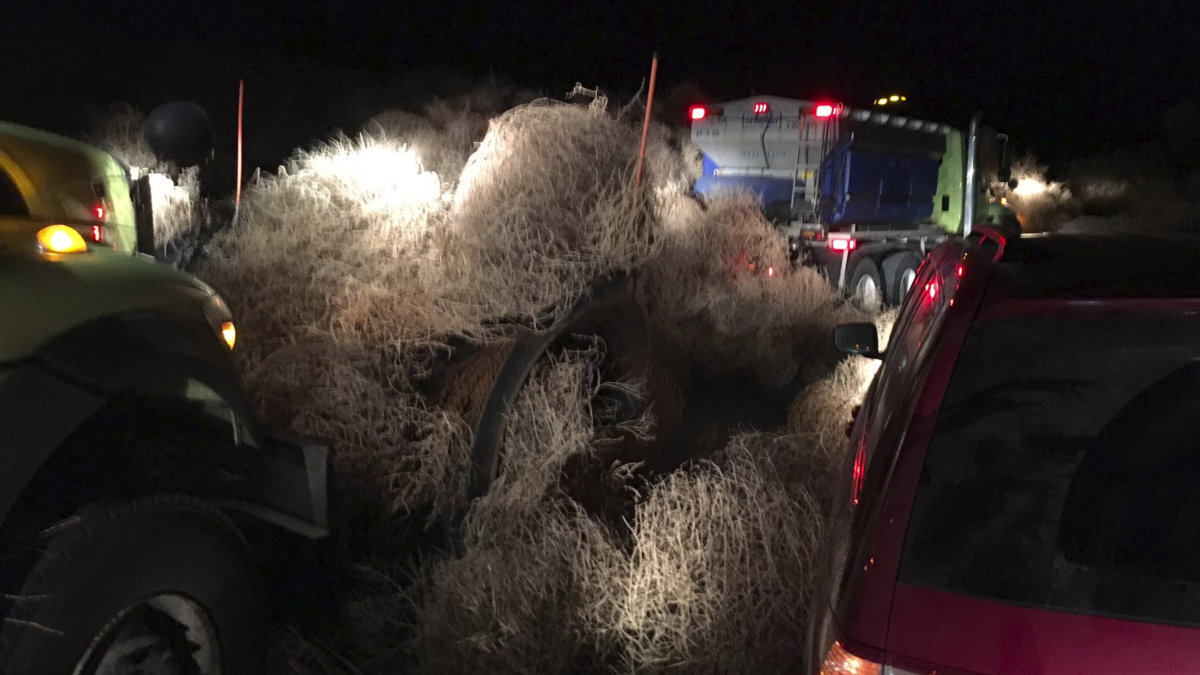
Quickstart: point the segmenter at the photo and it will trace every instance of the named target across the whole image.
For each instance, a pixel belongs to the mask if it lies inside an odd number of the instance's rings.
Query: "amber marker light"
[[[36,235],[37,242],[45,252],[59,254],[79,253],[88,251],[86,243],[82,236],[74,229],[65,225],[58,224],[45,227],[39,230]]]
[[[220,330],[222,339],[232,351],[236,341],[236,329],[232,321],[226,321],[221,323]]]

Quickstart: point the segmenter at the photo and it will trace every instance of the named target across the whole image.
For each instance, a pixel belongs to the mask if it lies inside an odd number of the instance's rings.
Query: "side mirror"
[[[170,163],[178,167],[201,165],[211,157],[213,150],[213,135],[211,123],[206,111],[195,102],[174,101],[162,105],[152,111],[145,121],[142,134],[159,161]]]
[[[142,175],[132,183],[131,197],[134,204],[137,241],[137,251],[148,255],[153,256],[155,251],[154,232],[154,218],[150,179],[150,175]]]
[[[999,147],[999,165],[997,173],[998,182],[1007,183],[1012,179],[1011,170],[1011,158],[1008,151],[1008,143],[1009,139],[1008,135],[1000,133],[996,136]]]
[[[834,339],[835,347],[841,352],[846,354],[859,355],[877,359],[883,358],[883,354],[878,350],[878,334],[874,323],[864,322],[837,325],[834,332]]]
[[[1019,186],[1019,182],[1016,178],[1011,178],[1007,181],[1007,185],[1010,190],[1014,190]]]

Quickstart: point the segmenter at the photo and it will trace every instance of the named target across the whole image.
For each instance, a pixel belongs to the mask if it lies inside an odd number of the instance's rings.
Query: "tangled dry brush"
[[[240,317],[242,366],[259,414],[271,424],[328,440],[332,446],[339,522],[337,569],[347,589],[326,629],[291,630],[275,665],[278,672],[658,672],[789,672],[800,651],[811,564],[830,473],[840,460],[841,437],[808,431],[830,415],[843,419],[869,373],[844,366],[837,380],[821,380],[837,363],[826,345],[832,324],[862,314],[832,298],[816,274],[788,266],[785,246],[748,197],[732,198],[702,207],[685,193],[697,170],[693,151],[665,128],[653,129],[646,180],[634,187],[638,131],[596,110],[537,102],[491,118],[479,112],[378,116],[358,137],[339,137],[296,155],[276,174],[262,176],[246,191],[240,223],[218,234],[199,272],[219,289]],[[655,345],[689,367],[802,399],[775,428],[735,429],[722,450],[655,473],[604,454],[594,394],[605,385],[597,369],[602,343],[561,352],[538,365],[508,421],[503,473],[489,494],[467,505],[464,496],[475,405],[452,406],[430,392],[447,355],[467,346],[494,370],[511,341],[509,325],[560,315],[593,279],[632,272]],[[586,508],[562,486],[564,471],[580,462],[597,464],[598,481],[623,499],[617,518]],[[457,548],[412,550],[412,533],[464,513]],[[651,447],[663,412],[652,405],[621,431]],[[645,381],[620,383],[644,397]]]

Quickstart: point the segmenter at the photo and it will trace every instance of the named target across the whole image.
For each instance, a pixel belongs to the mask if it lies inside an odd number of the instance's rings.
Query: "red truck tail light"
[[[96,220],[103,221],[105,218],[107,213],[105,207],[100,204],[96,204],[92,210],[92,214]]]
[[[834,116],[840,114],[842,110],[842,106],[836,104],[824,103],[822,104],[817,104],[815,108],[814,113],[817,118],[829,118]]]
[[[828,241],[828,245],[831,250],[840,252],[845,251],[852,251],[856,249],[857,244],[856,240],[847,238],[830,238]]]
[[[689,118],[693,121],[697,121],[704,120],[707,115],[707,109],[703,106],[691,106],[689,109]]]
[[[97,242],[101,242],[103,237],[103,228],[99,225],[93,225],[91,229],[92,237],[93,241]]]
[[[765,114],[769,112],[769,107],[768,103],[764,102],[757,102],[753,104],[753,110],[754,114],[758,115]]]
[[[915,671],[884,664],[857,656],[851,653],[839,642],[835,641],[829,651],[819,671],[821,675],[918,675],[937,671],[929,670]]]

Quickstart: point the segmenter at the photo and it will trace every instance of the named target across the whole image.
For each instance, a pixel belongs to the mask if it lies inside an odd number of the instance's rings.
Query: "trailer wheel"
[[[867,309],[874,309],[879,307],[884,297],[884,287],[878,266],[870,258],[862,257],[855,266],[847,289],[852,299],[858,304]]]
[[[899,306],[915,281],[918,269],[923,259],[921,255],[914,251],[900,251],[884,259],[882,266],[883,277],[887,291],[886,295],[888,304],[892,306]]]
[[[495,378],[475,430],[468,497],[473,500],[486,494],[501,472],[504,456],[503,439],[510,409],[523,389],[535,366],[549,356],[577,344],[573,336],[580,335],[598,337],[610,347],[603,366],[619,371],[638,372],[646,367],[647,356],[642,352],[648,345],[644,321],[627,278],[622,277],[595,285],[589,294],[580,299],[570,313],[548,329],[526,335],[519,339]],[[609,401],[618,408],[623,407],[619,402]]]

